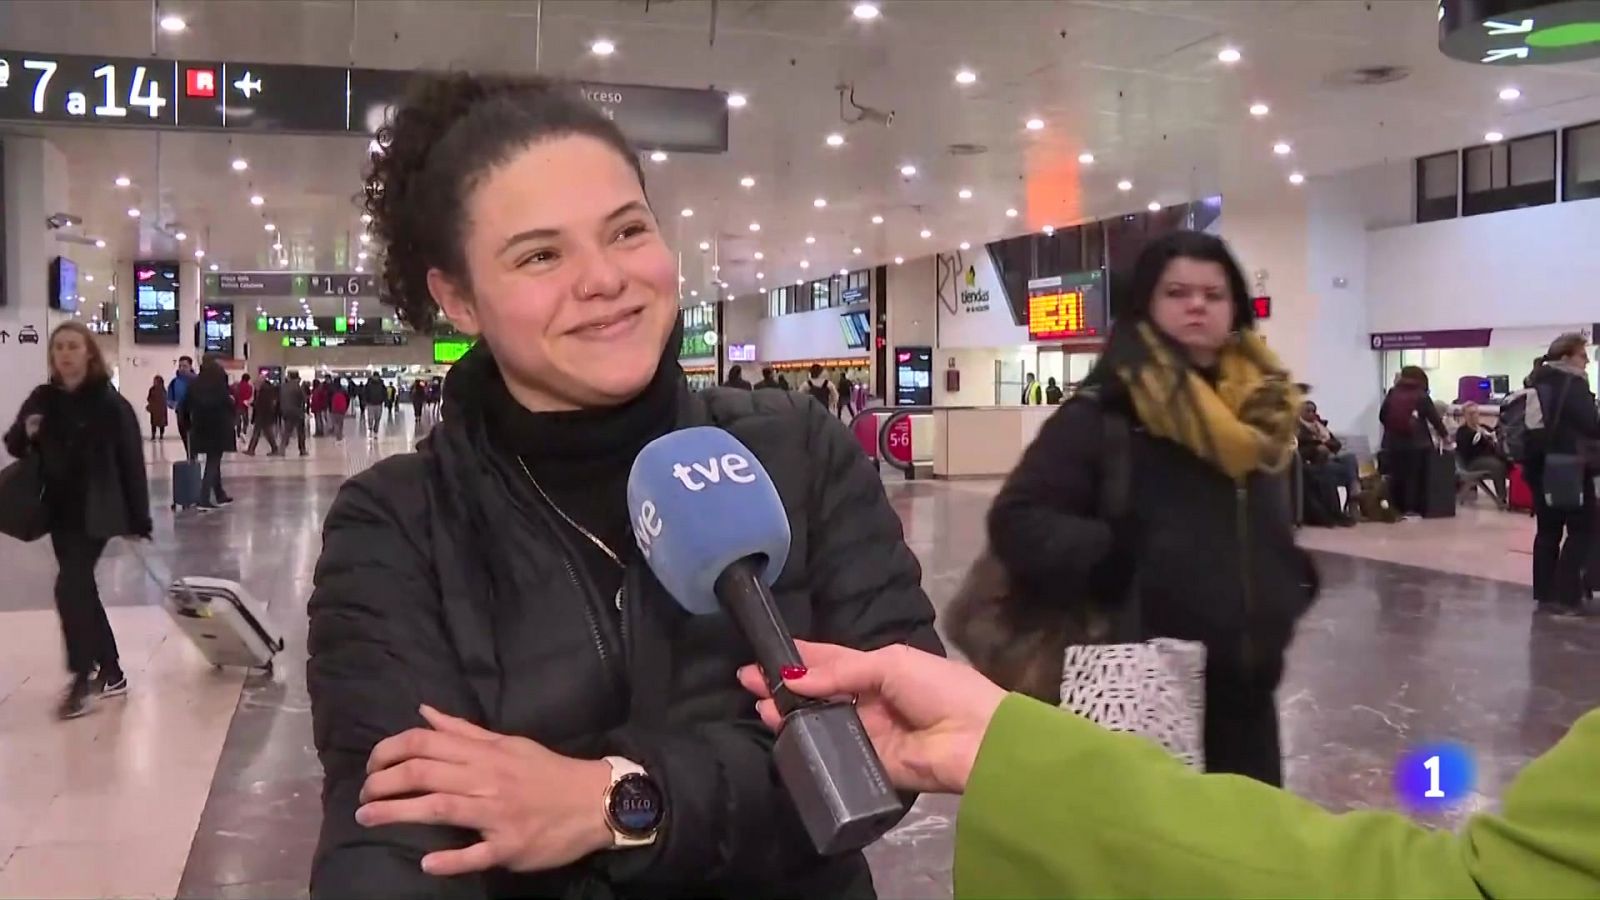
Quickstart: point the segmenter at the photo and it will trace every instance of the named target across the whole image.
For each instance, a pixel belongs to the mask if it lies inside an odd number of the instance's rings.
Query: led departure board
[[[377,292],[377,277],[371,274],[325,273],[255,272],[209,272],[204,278],[204,294],[208,297],[344,297],[357,298],[375,296]]]
[[[390,110],[401,101],[416,73],[408,70],[383,70],[224,61],[189,61],[0,50],[0,121],[208,130],[220,129],[293,134],[373,134],[385,121]],[[571,85],[577,94],[600,108],[639,148],[689,152],[725,152],[728,145],[727,94],[716,90],[577,82]]]
[[[1066,341],[1104,337],[1107,329],[1107,310],[1105,298],[1103,273],[1099,270],[1032,280],[1028,281],[1027,325],[1030,341]]]

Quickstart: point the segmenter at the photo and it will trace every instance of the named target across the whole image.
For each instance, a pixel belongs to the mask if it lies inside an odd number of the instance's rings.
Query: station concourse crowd
[[[0,3],[0,897],[1600,897],[1600,427],[1591,234],[1600,233],[1600,93],[1580,0],[1175,4],[792,2],[353,4],[204,0]],[[1522,16],[1530,36],[1519,54],[1485,42]],[[1374,126],[1358,137],[1315,126],[1334,114]]]

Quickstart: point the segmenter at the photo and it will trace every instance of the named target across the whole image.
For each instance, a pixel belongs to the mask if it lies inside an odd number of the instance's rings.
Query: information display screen
[[[1034,341],[1062,341],[1103,337],[1107,329],[1108,312],[1105,297],[1103,275],[1099,270],[1031,280],[1028,283],[1027,323],[1029,338]]]
[[[327,273],[252,272],[221,272],[205,274],[204,295],[209,298],[337,297],[358,298],[375,296],[377,292],[377,276],[369,274]]]
[[[78,275],[77,265],[71,260],[63,256],[57,256],[50,265],[50,290],[49,303],[52,308],[66,312],[73,312],[79,308]]]
[[[135,321],[134,342],[140,344],[177,345],[180,341],[178,305],[179,287],[179,267],[176,261],[147,261],[134,262],[134,317]]]
[[[841,314],[841,322],[845,337],[845,343],[847,348],[855,350],[865,349],[871,332],[871,328],[868,311],[860,310],[846,312]]]
[[[234,318],[234,304],[205,304],[202,310],[202,352],[232,359],[235,355]]]
[[[377,334],[394,331],[391,320],[375,317],[319,316],[270,316],[262,315],[256,317],[256,331],[262,332],[318,333],[332,334]]]
[[[901,347],[896,349],[896,406],[932,406],[932,381],[931,377],[932,347]]]
[[[460,359],[471,349],[475,342],[472,338],[461,337],[459,338],[435,338],[433,344],[433,360],[435,364],[447,364],[456,362]]]

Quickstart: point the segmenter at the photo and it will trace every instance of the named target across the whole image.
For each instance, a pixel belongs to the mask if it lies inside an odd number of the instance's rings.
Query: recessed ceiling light
[[[1277,155],[1287,155],[1292,152],[1292,148],[1290,144],[1283,141],[1279,141],[1274,144],[1272,148],[1273,152]]]
[[[804,269],[808,269],[810,265],[809,261],[804,259],[800,261],[800,268]]]
[[[761,251],[756,251],[754,254],[754,260],[759,261],[764,260],[764,253]]]
[[[969,250],[971,246],[969,242],[964,241],[959,244],[959,249],[964,251]]]
[[[276,232],[276,227],[273,223],[269,222],[264,224],[264,230],[267,232]]]
[[[363,261],[367,259],[369,255],[366,250],[358,251],[357,258]]]
[[[232,169],[237,172],[241,172],[245,171],[249,168],[249,164],[247,160],[243,158],[237,158],[232,161],[231,166]]]
[[[219,265],[216,263],[211,263],[208,267],[210,271],[215,272],[219,270]]]
[[[827,207],[827,201],[825,198],[819,197],[814,199],[813,204],[814,207],[819,209]]]
[[[95,247],[102,249],[106,247],[106,242],[102,239],[96,239],[94,242]]]
[[[107,292],[115,292],[116,288],[115,282],[107,285]]]
[[[1051,225],[1045,225],[1042,229],[1043,234],[1047,236],[1053,235],[1056,229]]]
[[[1288,178],[1289,182],[1294,185],[1301,185],[1305,180],[1305,176],[1299,172],[1292,172]]]
[[[372,221],[372,216],[364,212],[360,217],[360,221],[364,224],[370,224]]]
[[[961,85],[970,85],[976,82],[978,76],[973,71],[966,69],[961,69],[955,75],[955,82]]]
[[[679,279],[680,284],[681,284],[687,281],[687,280],[686,276],[681,275],[680,274]]]
[[[1042,119],[1035,117],[1027,120],[1025,127],[1029,130],[1036,131],[1041,130],[1045,127],[1045,123]]]
[[[354,271],[357,273],[364,273],[364,267],[359,264],[354,267]]]
[[[871,219],[872,224],[876,225],[880,225],[884,223],[884,219],[882,215],[874,215]]]
[[[115,185],[120,188],[125,188],[131,186],[131,179],[125,175],[118,175],[115,180]]]
[[[840,268],[838,275],[844,276],[849,274],[849,269],[845,268]]]
[[[756,275],[757,280],[764,280],[764,272],[757,272]]]
[[[1095,157],[1093,153],[1085,151],[1078,156],[1078,161],[1084,165],[1092,165],[1095,161]]]
[[[1263,117],[1269,114],[1270,108],[1267,104],[1260,102],[1255,102],[1249,108],[1249,113],[1256,118]]]
[[[1508,86],[1508,87],[1501,89],[1498,95],[1502,101],[1515,101],[1521,97],[1521,91],[1515,87]]]
[[[876,3],[868,2],[859,2],[854,5],[852,12],[853,16],[858,20],[863,21],[870,21],[879,17],[880,13],[880,9]]]
[[[854,247],[852,250],[852,255],[861,255],[863,252],[862,248],[858,247]]]
[[[896,265],[901,265],[904,261],[903,257],[897,256],[893,260]]]
[[[803,279],[796,279],[795,284],[796,285],[798,286],[804,284]]]
[[[1119,190],[1124,192],[1131,191],[1133,187],[1133,184],[1130,180],[1124,179],[1117,182],[1117,187]]]
[[[360,234],[358,239],[361,244],[369,244],[371,239],[370,235],[366,233]]]
[[[667,161],[668,155],[665,151],[659,150],[651,152],[650,157],[651,161],[657,163],[663,163]]]
[[[590,45],[590,52],[596,56],[605,57],[612,55],[616,49],[614,42],[605,38],[596,38]]]
[[[1005,215],[1009,218],[1016,218],[1019,214],[1018,210],[1014,208],[1009,208],[1005,211]]]
[[[132,207],[127,210],[127,215],[131,218],[139,218],[141,215],[141,211],[136,207]]]
[[[699,243],[699,248],[702,252],[711,250],[711,244],[707,241],[703,241]]]
[[[908,164],[903,164],[900,169],[900,174],[904,177],[908,178],[913,177],[917,174],[917,169],[914,165]]]
[[[753,177],[748,175],[741,178],[740,183],[741,187],[746,188],[753,188],[756,183],[756,179]]]
[[[1162,208],[1161,204],[1156,201],[1152,201],[1147,205],[1147,209],[1151,212],[1159,212]]]
[[[691,297],[698,297],[698,291],[693,289],[689,292]]]
[[[734,109],[742,109],[747,105],[748,101],[746,95],[738,92],[731,92],[727,98],[727,107]]]
[[[748,227],[749,231],[754,232],[760,232],[761,228],[760,224],[757,222],[751,222]]]
[[[837,147],[842,146],[845,142],[843,135],[838,133],[830,133],[825,139],[826,144],[831,147]]]
[[[179,231],[175,233],[174,237],[178,242],[182,242],[186,240],[188,235],[183,231]]]
[[[264,197],[258,194],[251,196],[249,199],[250,205],[259,207],[264,204]]]
[[[202,249],[197,249],[193,252],[196,259],[202,259],[206,257],[206,252]]]
[[[1238,49],[1231,47],[1226,47],[1218,52],[1217,57],[1218,61],[1228,64],[1238,63],[1242,59],[1242,54]]]
[[[714,264],[711,268],[712,273],[716,274],[720,272],[720,264]]]
[[[179,16],[175,15],[166,15],[160,19],[159,24],[162,30],[172,34],[180,33],[186,30],[187,25],[185,20]]]
[[[963,187],[958,192],[958,197],[963,200],[967,200],[971,199],[973,194],[970,188]]]
[[[928,239],[932,237],[932,233],[931,230],[925,228],[920,231],[919,235],[923,239]]]
[[[93,283],[95,279],[92,274],[87,274],[84,276],[87,283]]]
[[[680,215],[686,218],[693,217],[695,211],[691,208],[685,208],[681,210]]]
[[[1497,143],[1504,140],[1504,134],[1498,131],[1490,131],[1485,134],[1484,140],[1489,143]]]
[[[814,245],[816,242],[816,238],[812,235],[807,235],[804,242],[808,245]]]

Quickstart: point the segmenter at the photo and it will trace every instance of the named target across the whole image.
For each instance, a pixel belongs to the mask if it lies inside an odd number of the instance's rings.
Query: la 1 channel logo
[[[1436,741],[1420,744],[1408,749],[1397,761],[1393,778],[1393,785],[1397,802],[1410,813],[1432,814],[1451,809],[1474,795],[1477,782],[1477,764],[1473,753],[1467,746],[1451,741]]]

